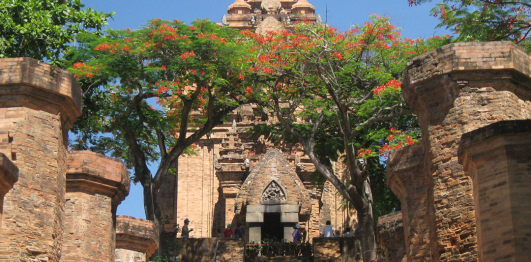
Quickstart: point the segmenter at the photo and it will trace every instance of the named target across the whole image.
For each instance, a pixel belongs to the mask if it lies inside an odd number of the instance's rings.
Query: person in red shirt
[[[231,224],[228,224],[226,230],[225,228],[223,233],[225,238],[231,238],[232,234],[233,234],[233,230]]]

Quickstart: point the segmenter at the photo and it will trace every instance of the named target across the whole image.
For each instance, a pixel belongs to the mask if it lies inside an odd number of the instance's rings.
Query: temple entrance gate
[[[292,235],[293,228],[299,221],[299,205],[280,204],[272,205],[247,205],[246,221],[249,225],[249,240],[256,242],[262,241],[267,238],[274,237],[276,241],[280,241],[284,239],[288,241],[292,241]]]

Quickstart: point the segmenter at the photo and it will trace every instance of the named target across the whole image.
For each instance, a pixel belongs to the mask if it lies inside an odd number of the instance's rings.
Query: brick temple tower
[[[327,219],[337,228],[355,225],[355,212],[338,210],[342,199],[333,186],[328,183],[316,187],[310,176],[315,170],[314,166],[299,147],[283,146],[277,147],[266,141],[249,137],[247,131],[253,123],[275,123],[274,114],[265,115],[258,112],[256,105],[246,105],[231,113],[226,123],[215,128],[212,133],[204,137],[196,143],[196,155],[179,157],[178,175],[166,179],[157,193],[163,216],[171,221],[165,230],[172,231],[174,222],[182,226],[185,218],[191,219],[191,238],[217,237],[228,224],[242,223],[248,241],[270,238],[291,240],[292,227],[298,222],[305,229],[306,239],[318,236]],[[318,21],[313,5],[304,0],[271,0],[267,1],[249,0],[237,0],[228,7],[228,14],[223,17],[223,25],[239,29],[249,29],[261,33],[288,27],[297,21]],[[334,169],[340,178],[343,170],[339,162]],[[269,225],[278,230],[268,230],[264,225]]]
[[[223,16],[222,24],[226,26],[243,30],[247,29],[261,33],[278,30],[285,26],[289,26],[299,21],[321,22],[320,16],[315,14],[315,8],[306,0],[244,0],[237,0],[229,6],[227,14]]]

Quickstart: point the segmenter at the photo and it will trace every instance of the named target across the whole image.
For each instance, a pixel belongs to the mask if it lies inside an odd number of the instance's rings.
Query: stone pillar
[[[7,131],[7,137],[2,138],[2,151],[19,169],[19,180],[6,195],[4,201],[4,213],[2,223],[2,236],[0,240],[0,260],[25,261],[59,261],[63,241],[63,226],[66,180],[66,147],[69,127],[81,113],[82,99],[82,92],[73,75],[69,72],[30,58],[0,59],[0,130]]]
[[[128,195],[130,184],[129,175],[125,166],[121,161],[88,151],[75,151],[68,154],[66,184],[65,225],[62,261],[98,261],[105,262],[114,260],[115,248],[115,225],[116,209],[119,203]]]
[[[19,170],[4,154],[0,153],[0,231],[1,229],[1,224],[3,211],[3,207],[4,197],[9,190],[13,188],[14,183],[18,180],[18,176]]]
[[[378,222],[377,228],[378,234],[378,241],[385,255],[385,262],[402,262],[406,254],[406,247],[404,241],[404,231],[405,226],[403,223],[402,212],[398,211],[393,213],[382,216],[379,217]]]
[[[387,166],[386,180],[389,187],[400,200],[404,227],[405,244],[407,257],[407,261],[431,261],[429,241],[429,231],[430,225],[428,219],[428,205],[427,176],[424,170],[424,150],[422,144],[416,144],[407,147],[396,149],[390,154]]]
[[[155,225],[152,221],[121,215],[116,217],[116,262],[147,262],[157,249],[158,245],[158,235],[156,234]]]
[[[531,174],[531,120],[515,120],[498,122],[471,132],[467,133],[462,136],[459,159],[468,175],[472,177],[477,227],[479,261],[528,261],[531,256],[531,243],[529,239],[531,232]]]
[[[462,134],[501,120],[512,119],[528,119],[531,106],[528,100],[531,96],[530,81],[530,57],[523,49],[510,42],[486,42],[484,43],[459,43],[448,45],[415,58],[408,63],[402,90],[406,101],[419,117],[422,131],[423,144],[426,154],[426,169],[428,180],[428,218],[430,222],[430,243],[433,261],[448,260],[472,261],[477,260],[477,242],[474,203],[472,193],[472,181],[464,172],[462,166],[458,162],[457,151]]]

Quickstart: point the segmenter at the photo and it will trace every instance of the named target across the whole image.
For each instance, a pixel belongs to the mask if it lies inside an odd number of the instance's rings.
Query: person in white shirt
[[[333,227],[332,228],[331,223],[330,221],[326,221],[326,225],[323,229],[323,234],[322,232],[323,237],[330,237],[330,238],[335,236],[335,231]]]

